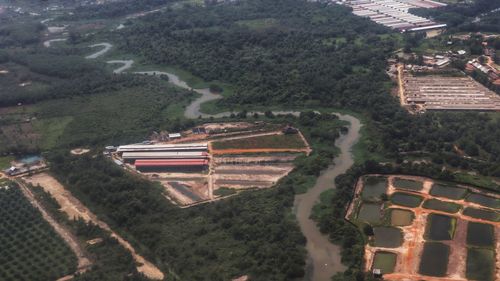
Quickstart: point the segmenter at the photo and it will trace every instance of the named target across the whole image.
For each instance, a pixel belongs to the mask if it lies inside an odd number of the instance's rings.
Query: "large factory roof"
[[[169,159],[167,160],[136,160],[135,162],[135,166],[138,167],[145,167],[164,166],[162,167],[169,166],[204,166],[208,165],[208,160],[204,159],[197,160],[191,159]]]
[[[190,143],[186,144],[172,144],[150,145],[144,145],[140,144],[136,145],[127,145],[119,146],[117,150],[118,153],[125,152],[129,152],[152,151],[170,151],[193,150],[207,150],[208,148],[207,143]]]
[[[207,158],[209,153],[205,152],[192,152],[188,151],[176,152],[163,152],[157,151],[159,152],[124,152],[122,156],[123,159],[153,159],[186,158]]]

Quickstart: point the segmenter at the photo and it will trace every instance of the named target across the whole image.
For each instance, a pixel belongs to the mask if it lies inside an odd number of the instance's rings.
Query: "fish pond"
[[[494,228],[492,225],[480,223],[473,222],[469,222],[467,229],[467,245],[473,246],[484,247],[493,247],[495,242],[494,235]]]
[[[412,211],[400,209],[391,209],[390,212],[390,217],[391,225],[394,226],[406,226],[411,224],[413,220],[414,215]]]
[[[437,197],[442,197],[454,200],[458,200],[464,198],[467,192],[467,189],[445,184],[439,183],[434,183],[430,191],[430,194]]]
[[[480,248],[469,248],[467,252],[466,272],[466,276],[468,279],[486,281],[490,281],[494,280],[494,276],[495,260],[494,251],[488,249]]]
[[[361,195],[364,201],[365,200],[379,200],[382,194],[386,194],[387,190],[387,179],[386,177],[376,176],[369,176],[364,179],[364,185],[363,190]]]
[[[464,215],[469,216],[473,218],[482,219],[494,222],[498,222],[500,221],[500,217],[498,213],[498,212],[493,211],[484,209],[480,209],[468,207],[463,212]]]
[[[366,222],[373,224],[376,224],[380,223],[381,217],[381,212],[382,204],[380,203],[363,203],[360,208],[358,214],[357,219]]]
[[[456,219],[448,216],[437,214],[430,214],[427,219],[426,238],[432,240],[449,240],[453,239],[455,229],[456,225]]]
[[[391,202],[394,204],[402,206],[410,207],[414,208],[419,206],[422,201],[423,200],[421,196],[413,195],[399,192],[395,192],[391,197]]]
[[[466,201],[475,203],[481,205],[485,207],[500,209],[500,200],[492,197],[480,194],[474,193],[473,193],[468,196],[467,195]]]
[[[399,189],[404,189],[414,191],[418,191],[422,190],[423,186],[423,182],[412,180],[399,178],[395,178],[393,181],[393,186]]]
[[[420,274],[430,276],[442,277],[446,275],[450,248],[449,246],[442,243],[436,242],[425,242],[424,247],[420,262],[419,271]]]
[[[379,269],[381,270],[383,274],[393,273],[396,264],[397,256],[395,253],[380,251],[379,251],[375,253],[372,269]]]
[[[441,201],[437,199],[429,199],[424,202],[423,207],[427,209],[429,209],[441,211],[449,213],[457,213],[461,208],[462,207],[458,204],[450,202],[447,202]]]
[[[399,228],[391,227],[374,227],[373,230],[374,230],[375,238],[375,246],[379,247],[390,248],[396,248],[402,245],[403,240],[403,236],[402,232]]]

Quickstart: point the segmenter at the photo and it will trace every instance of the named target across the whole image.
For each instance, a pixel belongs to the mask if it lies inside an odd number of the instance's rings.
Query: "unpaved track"
[[[106,62],[106,63],[111,64],[122,64],[124,65],[114,70],[113,73],[118,74],[119,74],[131,68],[134,63],[134,61],[132,60],[111,60]]]
[[[306,248],[308,252],[308,256],[305,280],[320,281],[329,280],[335,273],[344,271],[346,268],[341,262],[341,251],[340,246],[332,244],[326,235],[322,234],[319,230],[316,223],[310,217],[313,206],[318,202],[320,194],[326,190],[335,188],[334,179],[339,175],[344,173],[353,165],[354,161],[351,152],[352,146],[359,140],[359,131],[361,127],[360,121],[354,117],[349,115],[339,115],[340,120],[347,121],[350,123],[348,134],[342,136],[336,140],[336,146],[340,148],[340,155],[334,159],[334,165],[329,166],[325,171],[323,171],[313,187],[304,194],[300,194],[295,197],[294,208],[301,229],[307,240]]]
[[[95,59],[103,55],[109,51],[113,46],[112,44],[104,42],[105,43],[99,43],[88,46],[91,48],[100,47],[105,47],[99,51],[85,57],[87,59]]]
[[[58,39],[53,39],[44,41],[43,43],[44,47],[48,48],[51,47],[51,43],[56,42],[68,41],[67,40],[67,38],[56,38]]]
[[[66,229],[57,222],[43,207],[36,199],[32,192],[27,187],[23,181],[17,179],[16,181],[24,195],[32,205],[40,211],[43,217],[53,228],[60,237],[64,240],[74,253],[77,258],[77,269],[76,273],[82,273],[88,270],[92,264],[90,260],[85,253],[78,242],[76,238],[71,232]],[[67,280],[71,279],[73,275],[65,276],[57,280]]]
[[[111,237],[115,238],[119,243],[129,251],[138,265],[137,270],[142,273],[150,279],[161,280],[164,278],[164,274],[154,265],[145,259],[140,255],[136,253],[135,249],[124,239],[113,231],[106,223],[102,221],[67,190],[54,178],[48,174],[43,173],[24,178],[28,182],[34,185],[39,185],[43,187],[45,191],[49,192],[61,206],[63,211],[67,212],[70,217],[77,217],[89,222],[89,221],[97,225],[103,229],[110,232]],[[72,210],[72,212],[68,212],[68,210]]]

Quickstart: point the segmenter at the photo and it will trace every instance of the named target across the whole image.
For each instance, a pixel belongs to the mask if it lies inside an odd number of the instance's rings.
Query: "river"
[[[336,145],[340,150],[339,156],[334,159],[333,164],[321,173],[313,187],[304,194],[300,194],[295,197],[294,207],[294,211],[303,234],[307,240],[306,248],[308,253],[305,281],[320,281],[329,280],[335,273],[344,271],[346,268],[341,262],[341,250],[339,246],[333,244],[329,241],[327,236],[322,234],[314,221],[310,219],[311,212],[314,205],[318,202],[320,194],[328,189],[335,188],[334,179],[339,175],[344,173],[352,166],[354,162],[351,150],[354,144],[358,141],[361,124],[359,120],[352,116],[338,114],[339,118],[350,123],[349,130],[346,135],[341,135],[336,141]],[[212,93],[208,88],[200,89],[194,89],[176,75],[171,73],[159,71],[134,72],[134,73],[144,75],[167,75],[170,83],[179,87],[196,92],[201,95],[186,107],[184,114],[186,118],[194,119],[199,117],[208,118],[210,117],[219,118],[231,115],[234,112],[224,112],[212,115],[208,114],[203,114],[200,109],[202,103],[215,100],[222,98],[220,94]],[[109,61],[106,63],[120,63],[125,65],[113,71],[119,74],[133,65],[133,60],[125,61]],[[281,114],[291,114],[297,116],[301,113],[298,111],[273,111],[274,115]],[[264,112],[248,112],[251,116],[255,113],[262,115]]]
[[[359,132],[361,125],[360,121],[354,117],[349,115],[339,115],[339,119],[350,122],[349,130],[347,134],[342,136],[336,140],[336,145],[340,150],[340,155],[334,159],[334,163],[321,173],[312,189],[303,194],[300,194],[295,197],[294,208],[295,213],[302,232],[307,240],[306,248],[308,253],[305,281],[322,281],[329,280],[335,273],[344,271],[346,268],[341,262],[341,251],[340,246],[332,244],[329,240],[327,236],[322,234],[314,221],[310,219],[311,212],[314,205],[319,201],[319,197],[321,193],[329,189],[335,188],[334,179],[339,175],[344,173],[352,166],[354,162],[351,150],[353,146],[358,140],[360,135]]]

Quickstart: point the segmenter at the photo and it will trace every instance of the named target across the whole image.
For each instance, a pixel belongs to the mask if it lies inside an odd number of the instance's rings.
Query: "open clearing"
[[[87,208],[67,190],[53,177],[46,173],[41,173],[33,176],[23,178],[26,182],[35,186],[39,185],[47,192],[51,194],[61,207],[61,211],[65,212],[69,218],[76,219],[82,219],[87,222],[91,222],[97,225],[103,229],[111,232],[111,236],[116,239],[121,245],[129,251],[138,265],[137,270],[146,276],[151,279],[156,279],[160,280],[164,278],[163,273],[154,265],[135,252],[135,249],[124,239],[113,231],[107,224],[100,220]]]
[[[369,242],[365,247],[365,270],[382,269],[384,280],[422,280],[433,281],[500,280],[500,257],[500,239],[500,214],[496,208],[499,195],[468,186],[445,183],[435,183],[432,179],[414,176],[394,175],[387,176],[387,184],[385,188],[372,180],[383,175],[366,175],[359,179],[355,188],[355,196],[347,211],[346,218],[363,229],[366,223],[373,225],[374,237],[367,237]],[[386,196],[376,195],[379,191],[386,189]],[[395,265],[391,270],[391,256],[395,256]],[[365,184],[369,190],[365,192]],[[375,185],[378,190],[373,192]]]
[[[303,135],[297,129],[281,124],[258,122],[224,122],[220,123],[207,123],[176,134],[170,134],[163,132],[153,134],[150,138],[151,145],[126,145],[118,147],[116,151],[109,154],[114,160],[126,169],[146,176],[151,180],[160,182],[164,188],[166,198],[182,207],[188,207],[232,196],[245,189],[272,187],[282,178],[290,173],[294,168],[293,162],[297,156],[310,153],[310,147]]]

